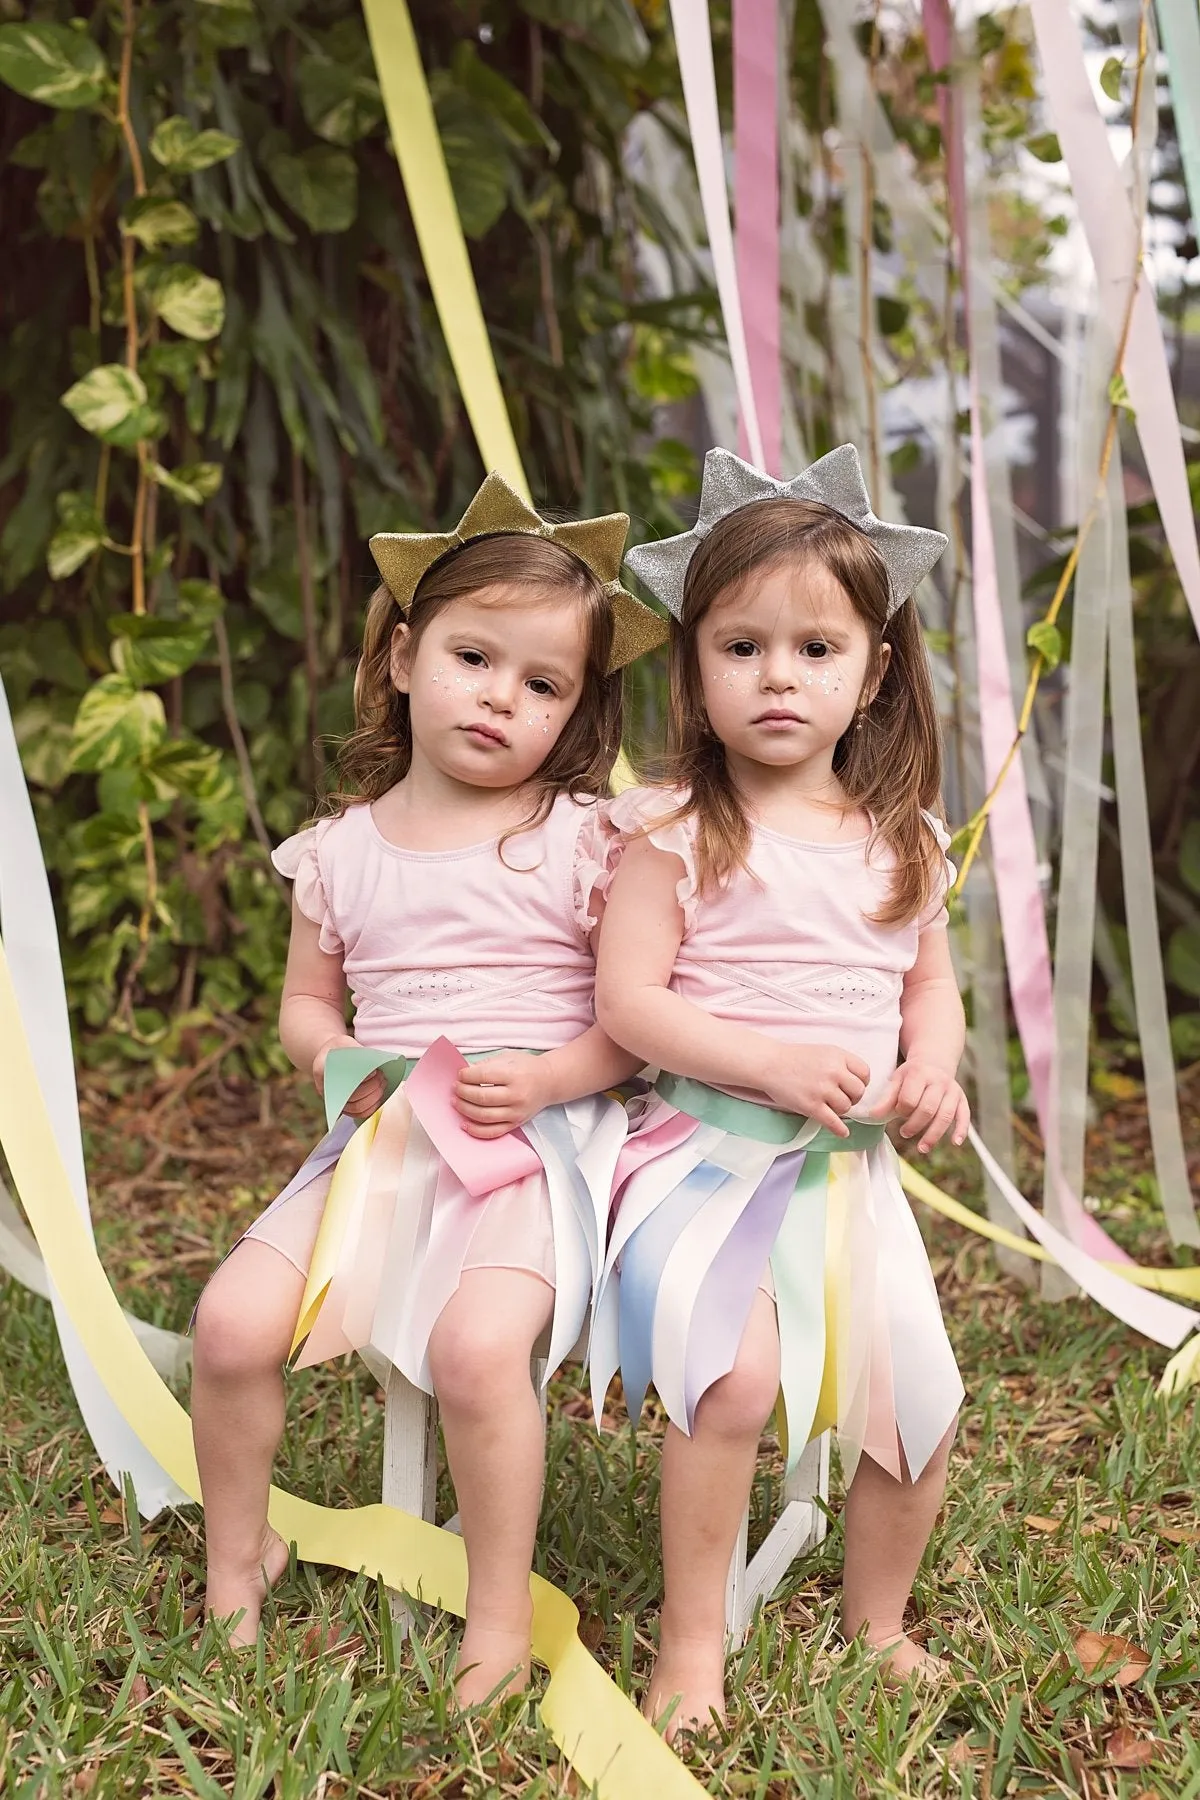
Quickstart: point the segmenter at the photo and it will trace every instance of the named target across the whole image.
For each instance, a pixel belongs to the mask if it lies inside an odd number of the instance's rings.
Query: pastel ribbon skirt
[[[340,1116],[286,1187],[244,1235],[275,1248],[307,1277],[293,1348],[295,1367],[313,1365],[351,1350],[358,1351],[382,1381],[392,1366],[430,1394],[429,1336],[467,1269],[500,1267],[524,1269],[546,1281],[555,1293],[547,1348],[547,1380],[587,1327],[603,1257],[604,1227],[616,1158],[627,1129],[620,1102],[602,1094],[544,1110],[522,1128],[541,1165],[538,1172],[479,1195],[471,1194],[437,1150],[407,1101],[402,1082],[374,1115],[360,1123]],[[581,1163],[592,1172],[592,1185],[580,1171]]]
[[[775,1298],[781,1349],[781,1389],[776,1418],[791,1470],[809,1438],[834,1428],[848,1481],[864,1452],[895,1476],[918,1477],[954,1420],[965,1393],[944,1325],[927,1253],[898,1177],[898,1160],[880,1125],[851,1121],[848,1140],[799,1117],[729,1096],[696,1081],[662,1075],[653,1094],[630,1104],[631,1129],[614,1176],[614,1216],[596,1304],[591,1356],[593,1398],[598,1417],[609,1383],[619,1367],[630,1415],[636,1419],[651,1383],[673,1424],[690,1436],[705,1391],[733,1368],[755,1294],[761,1288]]]

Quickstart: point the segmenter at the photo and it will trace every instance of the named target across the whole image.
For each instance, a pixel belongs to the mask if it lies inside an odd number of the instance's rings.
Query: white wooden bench
[[[824,1540],[828,1521],[821,1502],[827,1502],[829,1481],[829,1434],[809,1443],[793,1474],[784,1484],[782,1511],[753,1559],[747,1564],[748,1511],[743,1518],[732,1557],[726,1588],[726,1627],[732,1648],[741,1647],[758,1601],[767,1598],[779,1584],[793,1560]],[[392,1369],[385,1396],[384,1448],[382,1501],[435,1524],[438,1463],[438,1416],[437,1403]],[[406,1629],[412,1620],[401,1595],[392,1595],[392,1617]],[[546,1365],[536,1357],[531,1363],[531,1381],[539,1392]],[[457,1515],[446,1522],[446,1529],[457,1530]]]

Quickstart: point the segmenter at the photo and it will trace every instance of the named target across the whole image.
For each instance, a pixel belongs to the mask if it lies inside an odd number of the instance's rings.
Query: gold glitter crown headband
[[[619,578],[629,520],[624,513],[561,523],[546,522],[495,471],[487,475],[454,531],[447,533],[377,533],[368,543],[380,574],[403,611],[407,612],[419,581],[439,558],[475,538],[505,534],[539,536],[551,540],[573,554],[591,570],[611,600],[614,612],[614,633],[608,671],[609,675],[664,642],[668,624],[621,586]]]
[[[843,515],[871,540],[887,568],[890,593],[889,620],[936,564],[949,540],[939,531],[907,525],[892,525],[877,518],[872,509],[856,448],[847,443],[832,450],[791,481],[779,481],[723,449],[713,448],[706,455],[697,523],[691,531],[633,548],[626,559],[636,575],[676,619],[680,618],[687,568],[700,543],[718,521],[749,503],[782,497],[819,501]]]

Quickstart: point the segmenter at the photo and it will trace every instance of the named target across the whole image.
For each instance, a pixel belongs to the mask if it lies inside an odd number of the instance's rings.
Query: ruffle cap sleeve
[[[595,929],[597,922],[595,910],[597,901],[604,901],[620,858],[622,842],[608,815],[609,801],[597,800],[580,807],[581,819],[576,837],[572,863],[572,909],[576,926],[586,937]]]
[[[949,861],[947,854],[952,842],[952,837],[944,821],[932,813],[922,810],[922,817],[934,834],[942,855],[944,881],[918,917],[918,930],[923,931],[931,927],[945,926],[948,922],[947,900],[957,876],[955,865]]]
[[[644,836],[659,849],[676,856],[683,865],[683,873],[676,885],[676,897],[684,917],[686,934],[695,926],[699,892],[694,817],[670,823],[670,815],[683,800],[683,796],[675,790],[656,788],[629,788],[605,804],[610,825],[619,838],[621,850],[633,838]]]
[[[272,853],[272,863],[279,873],[294,883],[295,900],[301,914],[320,927],[319,948],[329,954],[343,954],[344,946],[334,922],[321,861],[323,841],[337,820],[330,817],[285,839]]]

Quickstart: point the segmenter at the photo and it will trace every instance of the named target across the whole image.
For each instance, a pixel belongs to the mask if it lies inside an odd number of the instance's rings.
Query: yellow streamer
[[[428,279],[453,365],[485,468],[499,472],[524,499],[531,499],[495,365],[406,0],[362,0],[388,122]]]
[[[0,1041],[6,1046],[4,1077],[0,1084],[0,1143],[50,1275],[84,1346],[113,1400],[161,1466],[193,1498],[199,1500],[199,1485],[188,1416],[153,1368],[128,1324],[76,1208],[34,1069],[3,947],[0,943]],[[596,1787],[603,1800],[640,1800],[652,1793],[663,1800],[693,1800],[704,1791],[589,1654],[578,1637],[579,1611],[566,1595],[540,1577],[533,1576],[533,1653],[551,1672],[540,1710],[544,1723],[585,1784]],[[462,1539],[382,1503],[353,1509],[325,1508],[272,1487],[270,1521],[301,1559],[379,1575],[389,1587],[462,1615],[465,1607],[466,1561]]]
[[[1013,1233],[972,1211],[939,1188],[906,1162],[901,1160],[901,1181],[907,1192],[931,1208],[976,1234],[1035,1260],[1053,1262],[1054,1258],[1042,1245]],[[1104,1266],[1135,1285],[1187,1300],[1200,1300],[1200,1266],[1184,1269],[1156,1269],[1133,1263],[1106,1262]]]

